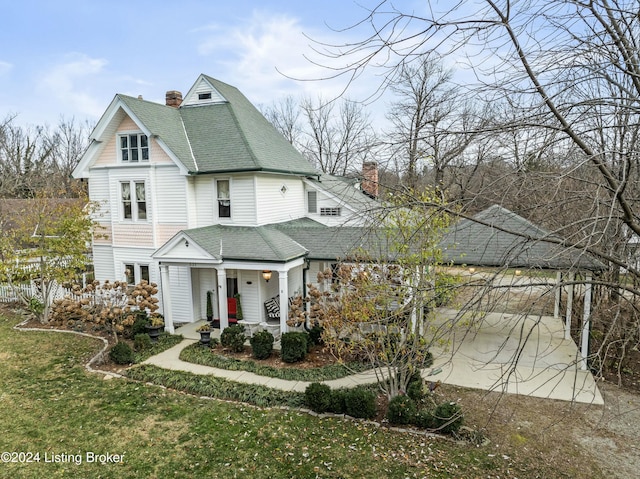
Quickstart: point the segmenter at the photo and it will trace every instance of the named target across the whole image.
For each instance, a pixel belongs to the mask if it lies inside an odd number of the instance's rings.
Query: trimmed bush
[[[433,413],[436,429],[443,433],[455,433],[459,430],[463,423],[463,416],[460,405],[454,402],[446,402],[438,405]]]
[[[282,334],[281,339],[281,357],[284,362],[291,363],[298,362],[304,359],[308,351],[308,334],[301,332],[287,332]]]
[[[413,401],[420,402],[424,397],[424,386],[422,378],[419,372],[416,372],[412,377],[407,387],[407,394]]]
[[[268,331],[263,331],[265,330],[254,333],[250,339],[250,343],[252,348],[252,357],[259,360],[266,359],[270,357],[273,350],[274,336]]]
[[[437,423],[432,411],[430,410],[424,409],[417,412],[414,418],[414,423],[417,427],[425,429],[437,429]]]
[[[145,311],[136,311],[135,316],[134,322],[131,327],[131,337],[135,339],[136,335],[146,333],[146,327],[150,322],[148,315]]]
[[[329,411],[338,414],[345,414],[346,410],[345,399],[348,390],[340,389],[338,390],[332,390],[331,399],[331,403]]]
[[[317,413],[334,412],[332,409],[332,391],[328,385],[317,383],[312,383],[305,389],[305,404],[312,410]]]
[[[369,419],[375,417],[376,413],[376,396],[372,391],[361,388],[355,388],[346,391],[344,396],[345,412],[346,414],[355,418],[360,418]]]
[[[126,343],[121,341],[115,344],[111,349],[109,353],[110,358],[114,363],[123,365],[133,363],[134,361],[133,351],[130,346]]]
[[[315,345],[320,345],[323,343],[322,339],[323,327],[318,324],[315,324],[308,332],[311,343]]]
[[[413,424],[417,413],[417,406],[415,401],[407,395],[399,395],[394,397],[389,401],[387,413],[387,418],[391,424],[400,425]]]
[[[234,352],[242,352],[244,349],[245,338],[244,327],[241,325],[237,324],[228,327],[223,330],[220,336],[220,339],[222,346],[230,349]]]
[[[134,350],[137,352],[146,350],[152,348],[152,343],[149,334],[145,333],[140,333],[135,335],[134,340]]]

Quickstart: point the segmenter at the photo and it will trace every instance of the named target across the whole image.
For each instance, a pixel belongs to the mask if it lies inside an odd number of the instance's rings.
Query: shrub
[[[366,419],[373,418],[376,414],[376,396],[372,391],[362,388],[354,388],[346,392],[344,397],[345,405],[345,413],[350,416],[357,418],[362,418]]]
[[[137,335],[146,333],[146,325],[150,324],[148,314],[144,311],[138,311],[135,315],[134,321],[131,327],[131,334],[134,339]]]
[[[253,358],[260,360],[269,358],[272,352],[273,348],[274,338],[272,334],[268,331],[263,330],[255,333],[250,339],[250,343],[252,348],[252,354]]]
[[[427,409],[423,409],[416,412],[413,422],[417,427],[425,429],[437,429],[437,423],[432,411]]]
[[[446,402],[438,405],[433,414],[436,427],[434,427],[444,433],[454,433],[459,430],[463,423],[463,415],[460,406],[454,402]]]
[[[318,413],[323,413],[328,411],[335,412],[331,410],[332,404],[332,391],[328,385],[317,383],[312,383],[305,389],[305,404],[312,410]]]
[[[419,371],[412,376],[412,377],[407,387],[407,394],[413,401],[420,402],[424,397],[424,390],[422,377],[421,377]]]
[[[392,398],[389,402],[387,413],[387,418],[391,424],[402,425],[410,424],[414,423],[417,412],[416,402],[410,397],[406,395],[399,395]]]
[[[292,363],[300,361],[304,359],[308,351],[308,345],[307,334],[302,332],[287,332],[282,334],[281,339],[281,355],[283,362]]]
[[[244,332],[244,326],[237,324],[228,327],[223,330],[221,334],[220,339],[222,346],[230,349],[234,352],[242,352],[244,349],[244,343],[246,339]]]
[[[344,414],[346,411],[346,397],[348,390],[339,389],[337,390],[332,390],[330,397],[330,406],[328,410],[329,411],[336,414]]]
[[[316,345],[320,345],[323,343],[322,339],[323,327],[318,324],[315,324],[308,332],[311,343]]]
[[[152,343],[149,334],[145,333],[140,333],[135,335],[134,340],[134,350],[137,352],[146,350],[152,348]]]
[[[129,364],[134,362],[133,350],[131,348],[127,343],[123,342],[117,342],[111,349],[109,353],[110,358],[114,363],[119,364]]]

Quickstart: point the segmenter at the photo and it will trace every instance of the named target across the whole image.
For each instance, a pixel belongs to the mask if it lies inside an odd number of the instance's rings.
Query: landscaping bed
[[[289,380],[308,381],[321,381],[341,378],[367,369],[367,365],[359,362],[341,363],[323,347],[319,346],[312,347],[303,360],[293,363],[289,363],[282,360],[280,351],[274,350],[268,358],[257,360],[253,358],[251,348],[247,346],[240,352],[234,352],[218,344],[210,348],[196,343],[185,348],[180,355],[180,360],[223,369],[248,371],[259,375]]]

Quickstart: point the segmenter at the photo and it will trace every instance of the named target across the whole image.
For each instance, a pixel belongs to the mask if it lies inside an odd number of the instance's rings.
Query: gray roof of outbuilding
[[[441,243],[445,259],[456,264],[496,267],[524,267],[560,270],[574,268],[589,270],[599,270],[605,268],[600,262],[583,251],[563,245],[562,238],[552,234],[513,212],[498,205],[494,205],[477,214],[471,219],[463,219],[453,226],[445,235]]]
[[[241,92],[234,87],[208,76],[204,76],[222,95],[228,101],[202,105],[188,105],[175,108],[123,95],[117,95],[148,129],[151,133],[166,144],[191,174],[208,173],[226,173],[242,171],[257,171],[287,173],[313,176],[319,174],[312,166],[266,119]]]

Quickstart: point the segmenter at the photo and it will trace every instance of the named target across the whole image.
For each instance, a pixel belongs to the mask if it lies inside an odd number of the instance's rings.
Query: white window
[[[320,208],[320,215],[323,216],[341,216],[341,208],[339,207],[334,207],[332,208],[326,207],[322,208]]]
[[[142,221],[147,219],[147,207],[145,185],[143,181],[131,181],[127,182],[121,182],[122,217],[125,219],[137,221]]]
[[[229,180],[217,180],[216,183],[217,194],[218,208],[218,218],[231,218],[230,191],[230,184]]]
[[[125,135],[120,135],[119,139],[120,143],[120,157],[122,162],[133,163],[149,160],[149,148],[147,135],[141,134],[127,134]]]
[[[307,193],[308,213],[317,213],[317,192],[315,191],[308,191]]]
[[[143,280],[150,282],[149,265],[143,264],[132,263],[124,264],[124,271],[126,280],[128,284],[133,285],[140,283]]]

